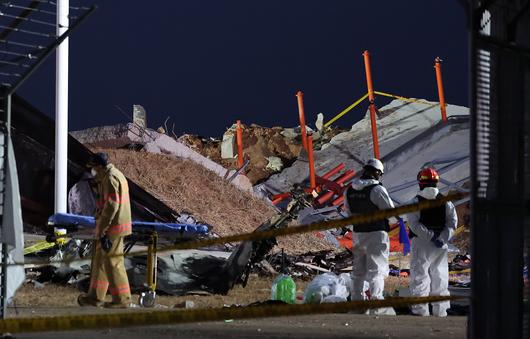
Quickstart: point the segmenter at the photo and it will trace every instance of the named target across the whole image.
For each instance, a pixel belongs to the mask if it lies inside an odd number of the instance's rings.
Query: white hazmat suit
[[[388,258],[389,256],[389,237],[386,230],[365,231],[359,232],[355,225],[352,236],[353,240],[353,269],[351,275],[353,284],[351,298],[353,300],[365,300],[366,298],[364,285],[365,281],[369,284],[370,298],[375,300],[378,299],[383,299],[384,283],[384,279],[388,276],[389,272]],[[369,194],[369,200],[379,210],[390,209],[395,207],[386,189],[376,179],[357,179],[352,182],[352,186],[353,190],[360,191],[370,186],[373,186]],[[347,189],[345,193],[345,206],[349,216],[361,213],[369,213],[370,211],[360,211],[354,206],[350,206]],[[382,314],[396,314],[388,309],[379,309],[369,313]]]
[[[448,296],[448,261],[447,256],[448,242],[451,238],[457,225],[457,216],[455,208],[451,202],[447,202],[445,206],[445,223],[437,238],[439,240],[438,247],[433,240],[435,232],[425,225],[420,222],[421,216],[421,211],[412,213],[407,215],[410,230],[416,235],[411,239],[410,284],[411,296]],[[447,316],[447,310],[450,306],[450,301],[445,301],[432,304],[432,312],[434,316],[442,317]],[[436,199],[439,194],[439,190],[434,187],[426,187],[418,193],[418,196],[430,200]],[[429,309],[427,304],[412,305],[411,307],[413,314],[424,316],[429,316]],[[416,203],[420,200],[416,197],[410,203]]]

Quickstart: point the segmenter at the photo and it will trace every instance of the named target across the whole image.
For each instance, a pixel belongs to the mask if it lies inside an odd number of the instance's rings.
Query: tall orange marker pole
[[[240,120],[237,120],[236,137],[238,153],[238,168],[242,167],[244,163],[243,145],[243,141],[241,124]]]
[[[438,57],[435,58],[435,63],[434,68],[435,68],[437,84],[439,100],[440,108],[442,117],[442,121],[447,121],[446,110],[446,105],[444,95],[442,76],[441,65],[442,60]]]
[[[296,95],[297,97],[299,112],[299,116],[301,131],[302,140],[302,144],[305,150],[308,151],[307,137],[306,128],[305,117],[303,101],[303,92],[299,91],[298,91]]]
[[[378,139],[376,119],[376,112],[375,101],[372,79],[370,59],[369,53],[366,49],[363,53],[365,68],[368,92],[369,104],[371,124],[373,143],[374,155],[375,158],[379,159],[380,157]]]
[[[316,178],[314,165],[313,144],[313,139],[312,135],[309,135],[307,139],[307,149],[308,157],[309,167],[310,187],[313,191],[316,187]]]

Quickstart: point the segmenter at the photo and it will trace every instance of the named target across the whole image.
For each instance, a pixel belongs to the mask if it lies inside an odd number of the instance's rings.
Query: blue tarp
[[[132,225],[133,227],[133,232],[156,231],[162,233],[178,233],[185,236],[195,236],[207,234],[209,230],[208,226],[199,224],[164,223],[155,222],[133,221]],[[95,221],[94,217],[64,213],[58,213],[49,217],[48,222],[51,225],[58,227],[78,226],[84,228],[95,228]]]

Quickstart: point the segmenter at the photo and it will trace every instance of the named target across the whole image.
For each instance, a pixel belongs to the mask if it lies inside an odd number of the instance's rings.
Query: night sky
[[[147,110],[149,127],[156,128],[170,115],[177,134],[190,133],[205,136],[220,136],[235,120],[267,126],[294,126],[299,124],[295,91],[303,90],[307,123],[313,125],[317,113],[323,112],[327,120],[367,92],[362,53],[367,48],[371,54],[375,90],[438,101],[433,61],[437,55],[444,59],[443,74],[447,103],[468,106],[468,49],[465,12],[457,0],[360,1],[352,0],[271,0],[263,1],[235,0],[151,0],[147,1],[95,0],[99,8],[70,38],[70,130],[120,123],[128,120],[115,106],[131,114],[133,104],[142,104]],[[48,115],[54,117],[55,75],[55,57],[51,57],[18,93]],[[342,126],[350,126],[364,114],[367,105],[363,105],[340,120]],[[382,107],[389,99],[379,98],[375,102]]]

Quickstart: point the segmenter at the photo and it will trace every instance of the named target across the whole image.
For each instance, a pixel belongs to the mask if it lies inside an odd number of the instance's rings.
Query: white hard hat
[[[375,158],[371,158],[373,159],[370,159],[366,162],[365,167],[369,166],[378,170],[382,173],[384,173],[384,167],[383,163],[379,160]]]

